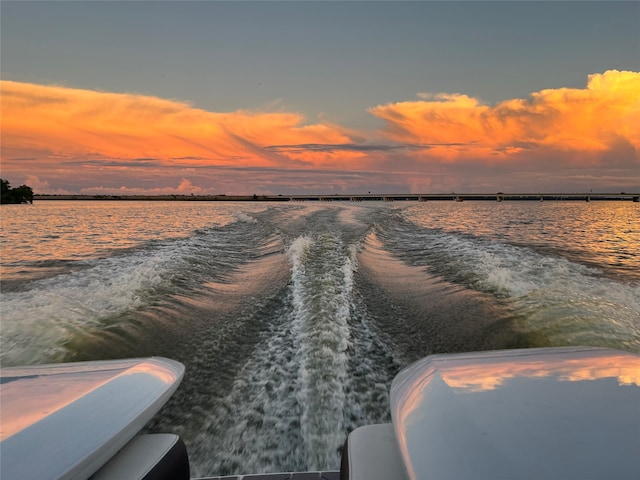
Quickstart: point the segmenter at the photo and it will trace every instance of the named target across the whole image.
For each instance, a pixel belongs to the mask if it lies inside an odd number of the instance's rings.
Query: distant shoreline
[[[561,201],[565,200],[582,201],[597,201],[608,200],[640,202],[640,193],[540,193],[536,194],[528,193],[500,193],[494,194],[452,193],[450,194],[331,194],[309,195],[161,195],[154,196],[150,195],[50,195],[38,194],[34,195],[34,201],[58,201],[62,200],[93,201],[226,201],[230,202],[253,201],[285,202],[290,201],[351,201],[355,202],[366,201],[459,201]]]
[[[33,200],[95,200],[118,201],[248,201],[271,200],[276,196],[250,195],[156,195],[85,195],[81,194],[73,195],[55,195],[35,194]],[[281,197],[283,201],[288,201],[290,197]]]

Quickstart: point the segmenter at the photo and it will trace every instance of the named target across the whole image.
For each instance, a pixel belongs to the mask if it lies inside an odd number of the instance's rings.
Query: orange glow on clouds
[[[368,111],[386,122],[385,136],[399,142],[433,145],[428,156],[440,155],[451,160],[458,158],[508,158],[523,151],[538,148],[582,152],[602,152],[614,147],[620,140],[640,149],[640,73],[610,70],[602,74],[589,75],[587,89],[548,89],[533,93],[529,99],[506,100],[494,106],[483,105],[479,100],[460,94],[420,94],[422,100],[377,106]]]
[[[184,102],[136,94],[111,93],[0,80],[2,173],[14,183],[30,181],[37,193],[187,194],[192,193],[264,193],[348,191],[424,191],[537,189],[548,184],[548,177],[568,166],[567,180],[588,187],[595,178],[609,185],[634,187],[640,179],[637,152],[640,147],[640,72],[612,71],[590,75],[585,89],[565,88],[541,90],[524,99],[509,99],[492,106],[464,94],[419,94],[420,100],[380,105],[367,110],[386,124],[381,132],[357,131],[320,121],[309,125],[299,113],[238,111],[221,113],[202,110]],[[511,177],[497,178],[493,165],[498,165]]]
[[[204,161],[209,165],[229,165],[274,166],[285,163],[283,157],[262,151],[262,147],[274,144],[343,143],[351,141],[339,128],[325,124],[301,125],[302,116],[294,113],[256,113],[241,111],[226,113],[209,112],[195,108],[186,103],[141,95],[108,93],[53,86],[45,86],[7,81],[1,81],[3,149],[15,151],[35,151],[57,155],[128,159],[149,158],[170,160],[171,164],[192,163],[194,159]],[[308,156],[297,159],[313,163],[318,157]]]

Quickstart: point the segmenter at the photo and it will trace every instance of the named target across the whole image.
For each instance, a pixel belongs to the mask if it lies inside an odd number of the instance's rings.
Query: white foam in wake
[[[349,430],[360,424],[380,421],[388,410],[385,381],[392,379],[385,367],[375,364],[382,350],[363,321],[364,310],[355,308],[354,275],[357,269],[357,245],[344,246],[333,234],[325,233],[314,237],[298,236],[287,249],[291,267],[291,280],[282,312],[271,312],[276,317],[253,354],[238,373],[231,390],[214,410],[205,416],[201,433],[197,435],[191,453],[196,473],[229,475],[242,473],[337,469],[340,461],[339,451]]]
[[[604,276],[597,270],[561,257],[541,254],[528,248],[492,241],[481,240],[452,234],[434,233],[428,239],[428,253],[429,263],[435,265],[438,271],[448,272],[451,277],[476,289],[493,293],[509,301],[522,318],[521,325],[526,331],[542,331],[552,344],[582,344],[621,347],[640,352],[640,286],[624,284]]]
[[[142,253],[100,260],[93,267],[37,282],[33,289],[25,292],[11,292],[3,295],[2,310],[2,349],[1,356],[3,365],[23,365],[57,361],[65,352],[64,343],[77,332],[100,324],[101,320],[118,315],[141,306],[147,302],[147,292],[160,288],[169,281],[165,273],[170,267],[171,259],[161,252],[151,255]]]
[[[355,257],[346,253],[338,239],[328,233],[320,235],[312,244],[305,236],[295,241],[291,246],[293,309],[291,321],[298,364],[298,376],[299,388],[297,392],[298,403],[302,406],[301,431],[305,447],[307,468],[312,470],[324,468],[334,463],[337,449],[344,440],[343,428],[344,422],[343,414],[346,394],[349,335],[349,323],[353,282],[353,273],[356,268]]]

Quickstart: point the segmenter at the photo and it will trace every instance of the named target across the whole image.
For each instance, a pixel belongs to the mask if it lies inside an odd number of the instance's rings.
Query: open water
[[[389,421],[388,388],[397,370],[428,354],[505,348],[571,345],[603,346],[640,353],[640,205],[630,202],[308,202],[304,203],[94,202],[41,201],[34,205],[2,206],[1,349],[2,366],[159,355],[182,361],[188,369],[181,387],[148,430],[179,433],[187,443],[195,475],[338,469],[340,448],[348,432],[359,425]]]

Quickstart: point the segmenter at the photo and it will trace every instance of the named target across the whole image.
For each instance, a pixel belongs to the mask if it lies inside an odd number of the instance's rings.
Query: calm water
[[[339,468],[339,451],[348,431],[362,424],[389,421],[387,389],[398,369],[430,353],[558,345],[597,345],[640,353],[640,206],[630,202],[462,202],[263,203],[39,202],[32,206],[2,206],[1,353],[2,366],[139,356],[160,355],[182,361],[188,369],[182,386],[149,430],[180,433],[188,445],[195,475]]]

